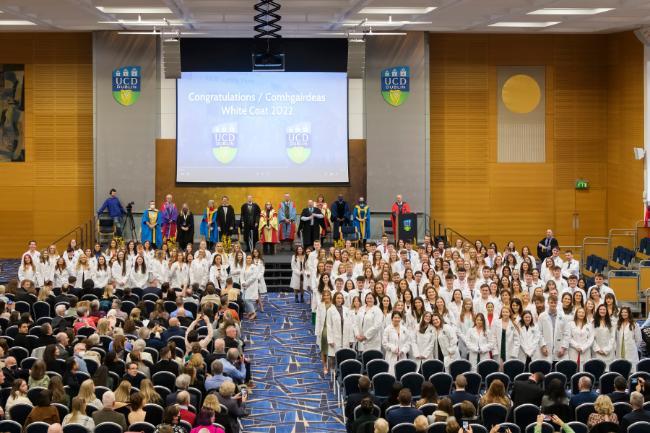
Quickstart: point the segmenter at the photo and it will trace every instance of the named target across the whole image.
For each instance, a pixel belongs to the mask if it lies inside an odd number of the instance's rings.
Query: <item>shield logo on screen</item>
[[[120,104],[124,106],[131,106],[138,100],[141,89],[141,66],[125,66],[113,70],[112,77],[112,91],[114,99]]]
[[[233,161],[237,154],[238,150],[238,127],[237,123],[232,122],[215,125],[212,129],[215,147],[212,148],[213,155],[217,160],[223,164],[227,164]]]
[[[403,227],[405,232],[410,232],[412,228],[411,224],[411,220],[409,219],[405,219],[403,222]]]
[[[384,99],[389,105],[396,107],[402,105],[408,98],[410,90],[410,66],[396,66],[383,69],[381,72],[381,92]]]
[[[287,143],[286,145],[287,153],[291,161],[297,164],[302,164],[309,159],[311,152],[311,123],[307,122],[303,122],[297,124],[291,125],[286,128],[286,137]]]

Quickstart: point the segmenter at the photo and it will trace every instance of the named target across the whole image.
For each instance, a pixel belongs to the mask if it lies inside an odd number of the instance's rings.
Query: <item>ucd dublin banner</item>
[[[112,91],[114,99],[120,104],[126,106],[132,105],[138,100],[141,89],[141,66],[125,66],[113,70],[112,79]]]
[[[407,100],[410,89],[410,66],[396,66],[383,69],[381,72],[381,90],[384,100],[389,104],[396,107],[401,105]]]

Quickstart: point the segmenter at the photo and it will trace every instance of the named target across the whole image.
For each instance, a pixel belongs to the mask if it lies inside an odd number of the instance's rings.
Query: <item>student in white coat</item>
[[[614,359],[615,351],[616,331],[615,324],[612,324],[606,305],[602,304],[596,310],[594,317],[593,327],[594,329],[594,341],[591,350],[591,354],[592,358],[599,359],[605,362],[607,368]]]
[[[253,262],[252,256],[248,255],[245,260],[245,265],[240,274],[240,282],[243,293],[243,298],[246,306],[247,316],[250,321],[256,318],[256,312],[255,303],[259,298],[259,289],[258,284],[259,276],[257,267]]]
[[[433,316],[431,312],[425,312],[414,335],[414,340],[411,352],[411,358],[417,362],[419,368],[423,362],[433,359],[434,334],[432,322],[432,318]]]
[[[97,265],[92,274],[92,279],[96,288],[104,288],[110,282],[111,278],[111,271],[107,264],[106,257],[103,255],[98,257],[97,261]]]
[[[332,307],[332,297],[330,289],[324,289],[321,294],[321,301],[316,309],[315,320],[315,330],[316,342],[318,346],[323,366],[323,374],[326,376],[329,372],[330,364],[328,354],[327,325],[326,318],[328,310]]]
[[[184,288],[188,286],[189,282],[189,268],[186,262],[185,254],[179,252],[177,256],[176,261],[171,265],[169,273],[170,288]]]
[[[290,287],[293,289],[296,303],[300,302],[304,302],[304,292],[309,284],[309,276],[306,258],[303,247],[299,245],[291,259],[291,263],[292,275],[290,283]]]
[[[208,277],[208,281],[214,284],[214,286],[220,290],[226,286],[226,280],[228,277],[227,267],[223,263],[223,256],[219,254],[215,254],[212,261],[212,264],[209,269]]]
[[[328,356],[333,357],[338,350],[344,348],[350,348],[353,342],[353,336],[354,320],[350,312],[349,308],[345,306],[345,299],[341,292],[333,293],[332,307],[328,309],[326,316],[327,335],[328,347]]]
[[[568,359],[568,353],[569,343],[568,336],[565,332],[566,325],[571,319],[558,310],[558,300],[556,296],[549,296],[548,301],[548,308],[539,315],[538,324],[541,334],[541,357],[549,362],[559,361],[564,359]]]
[[[355,325],[354,332],[354,336],[357,343],[357,347],[358,351],[373,350],[381,350],[381,333],[383,322],[383,316],[381,311],[375,304],[375,296],[371,293],[366,293],[364,300],[364,304],[359,311]]]
[[[68,283],[69,273],[67,269],[67,265],[65,260],[63,257],[59,257],[56,262],[53,275],[53,286],[57,288],[61,288],[64,283]]]
[[[442,317],[438,312],[433,312],[432,322],[434,333],[433,358],[442,361],[446,368],[448,368],[449,364],[455,360],[460,359],[457,336],[454,327],[445,323]]]
[[[117,259],[113,263],[111,270],[111,274],[115,283],[115,289],[119,288],[122,289],[127,287],[129,272],[128,264],[127,264],[124,251],[120,250],[117,255]]]
[[[490,354],[493,349],[490,335],[487,329],[484,315],[482,313],[478,313],[474,318],[474,326],[467,331],[466,338],[466,343],[469,354],[469,360],[472,365],[472,371],[476,371],[478,364],[484,360],[491,359]]]
[[[531,361],[539,359],[542,357],[540,352],[541,342],[541,334],[539,329],[534,322],[532,314],[530,311],[524,311],[520,321],[520,344],[519,359],[528,367]]]
[[[242,250],[238,250],[234,255],[232,260],[229,259],[229,272],[230,276],[233,280],[233,284],[240,284],[240,277],[243,268],[245,264],[245,256]]]
[[[157,287],[161,287],[162,284],[168,282],[168,274],[169,268],[165,254],[162,250],[156,251],[154,259],[150,263],[150,268],[151,280],[157,282]]]
[[[253,264],[257,267],[258,273],[258,290],[259,296],[257,301],[256,301],[260,311],[264,312],[262,296],[267,293],[267,286],[265,280],[265,264],[261,254],[260,250],[254,249],[251,254],[253,258]]]
[[[205,265],[205,260],[195,259],[192,254],[188,254],[187,257],[189,272],[189,285],[198,284],[201,289],[204,289],[208,281],[209,273],[209,269]]]
[[[133,268],[131,268],[128,279],[127,287],[134,288],[144,288],[148,287],[149,275],[146,265],[144,257],[142,255],[138,255],[135,259]]]
[[[616,347],[616,357],[622,359],[628,359],[632,364],[632,372],[636,372],[636,366],[639,360],[638,349],[642,340],[641,333],[639,326],[632,318],[630,307],[622,307],[619,313],[619,317],[617,326]]]
[[[594,333],[592,325],[587,322],[585,309],[580,307],[575,310],[573,321],[569,322],[565,332],[567,332],[569,341],[569,358],[577,363],[578,367],[579,372],[586,361],[591,360],[591,350],[594,340]]]
[[[397,362],[406,358],[408,354],[411,350],[412,342],[411,334],[407,331],[406,327],[402,322],[402,313],[393,311],[391,314],[391,324],[386,327],[383,332],[382,344],[385,354],[385,359],[389,365],[389,373],[394,375],[395,371],[394,367]]]
[[[511,320],[511,313],[509,308],[503,307],[501,310],[499,319],[495,320],[492,325],[491,333],[494,350],[493,355],[495,360],[499,361],[501,365],[511,359],[517,359],[519,355],[520,347],[519,327]]]
[[[41,277],[42,281],[53,281],[54,277],[54,267],[56,263],[56,257],[51,257],[48,250],[44,250],[39,259],[38,264],[38,271]]]

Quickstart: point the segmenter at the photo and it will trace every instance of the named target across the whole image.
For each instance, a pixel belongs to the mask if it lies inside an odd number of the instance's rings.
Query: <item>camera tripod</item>
[[[130,240],[137,241],[138,237],[137,236],[137,229],[134,221],[133,214],[130,210],[127,210],[127,213],[122,231],[122,237],[126,238],[125,234],[128,227],[130,234]]]

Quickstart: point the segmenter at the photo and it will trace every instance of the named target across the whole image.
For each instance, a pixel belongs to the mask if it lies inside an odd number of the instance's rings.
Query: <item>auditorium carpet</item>
[[[253,362],[253,379],[256,384],[249,399],[250,416],[242,419],[245,433],[308,433],[345,432],[341,411],[337,406],[336,398],[328,382],[323,379],[321,365],[311,323],[311,313],[308,303],[296,304],[292,293],[269,293],[264,306],[265,312],[259,314],[254,322],[245,321],[243,332],[247,343],[246,352]]]

